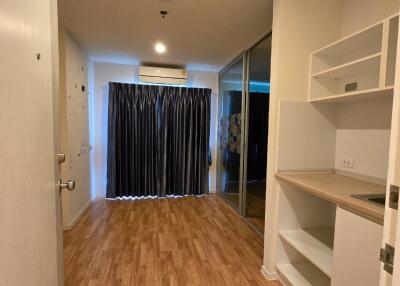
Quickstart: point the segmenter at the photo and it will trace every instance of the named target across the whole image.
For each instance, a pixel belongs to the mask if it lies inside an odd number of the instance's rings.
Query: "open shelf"
[[[320,98],[311,99],[310,102],[318,102],[333,103],[337,103],[358,100],[362,99],[375,98],[380,97],[393,96],[394,91],[394,87],[393,86],[389,86],[382,89],[383,88],[377,88],[358,91],[344,93],[336,95],[320,97]]]
[[[352,100],[367,99],[373,97],[388,96],[393,95],[393,89],[395,74],[396,58],[398,34],[399,16],[395,15],[385,19],[375,24],[360,31],[343,38],[311,53],[310,65],[309,102],[330,102],[334,103]]]
[[[279,231],[280,237],[289,244],[312,263],[326,275],[330,278],[332,274],[333,252],[333,229],[329,227],[323,228],[315,228],[305,229],[289,230]]]
[[[379,72],[379,69],[381,53],[377,53],[360,59],[326,70],[317,73],[312,75],[313,78],[322,78],[335,79],[335,80],[346,77],[351,77],[355,75],[376,71]]]
[[[376,24],[328,45],[312,53],[312,73],[317,73],[323,70],[336,67],[352,61],[372,55],[381,52],[382,46],[383,24],[384,23],[380,22]]]
[[[314,74],[311,76],[310,89],[310,101],[322,98],[352,96],[362,94],[370,90],[379,90],[380,86],[380,76],[381,54],[377,53],[360,59]],[[346,92],[346,85],[351,83],[357,83],[354,91]]]
[[[278,265],[277,269],[280,275],[289,283],[294,286],[330,286],[330,279],[319,270],[315,266],[308,262],[299,262],[297,263]]]

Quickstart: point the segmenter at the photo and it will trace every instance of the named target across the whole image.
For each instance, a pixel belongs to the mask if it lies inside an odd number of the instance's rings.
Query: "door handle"
[[[63,183],[61,179],[60,179],[57,184],[59,191],[64,190],[62,189],[67,189],[69,191],[73,191],[75,189],[76,185],[75,181],[73,180],[69,180],[65,183]]]
[[[59,165],[65,162],[66,158],[64,153],[60,153],[58,154],[57,155],[57,161]]]

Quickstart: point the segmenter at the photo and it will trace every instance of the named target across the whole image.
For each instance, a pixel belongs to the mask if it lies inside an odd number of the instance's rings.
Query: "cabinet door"
[[[394,263],[393,275],[390,274],[381,267],[381,275],[380,286],[400,285],[400,251],[397,249],[400,249],[400,220],[398,216],[398,211],[390,208],[388,202],[390,185],[395,185],[400,186],[400,56],[396,57],[395,79],[391,131],[388,172],[387,183],[387,195],[384,222],[384,230],[382,246],[380,247],[384,248],[386,244],[396,247]],[[397,55],[400,55],[400,45],[397,44]],[[400,32],[398,33],[398,43],[399,43]]]
[[[339,286],[349,285],[356,286],[375,286],[379,284],[380,268],[380,264],[379,257],[383,231],[383,227],[378,224],[350,212],[338,207],[336,214],[333,260],[333,267],[332,286]]]

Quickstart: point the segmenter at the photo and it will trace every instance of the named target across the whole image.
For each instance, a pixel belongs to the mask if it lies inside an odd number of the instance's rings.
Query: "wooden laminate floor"
[[[278,282],[267,282],[260,272],[263,252],[263,240],[216,194],[199,198],[192,197],[175,199],[152,199],[129,201],[111,201],[103,199],[96,200],[73,229],[64,233],[65,285],[195,285],[255,285],[278,286]]]

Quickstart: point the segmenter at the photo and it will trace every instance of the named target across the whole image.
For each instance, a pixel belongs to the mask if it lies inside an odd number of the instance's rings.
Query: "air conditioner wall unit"
[[[141,66],[139,69],[139,74],[140,82],[144,83],[161,84],[186,85],[187,81],[187,71],[183,69],[162,68]]]

